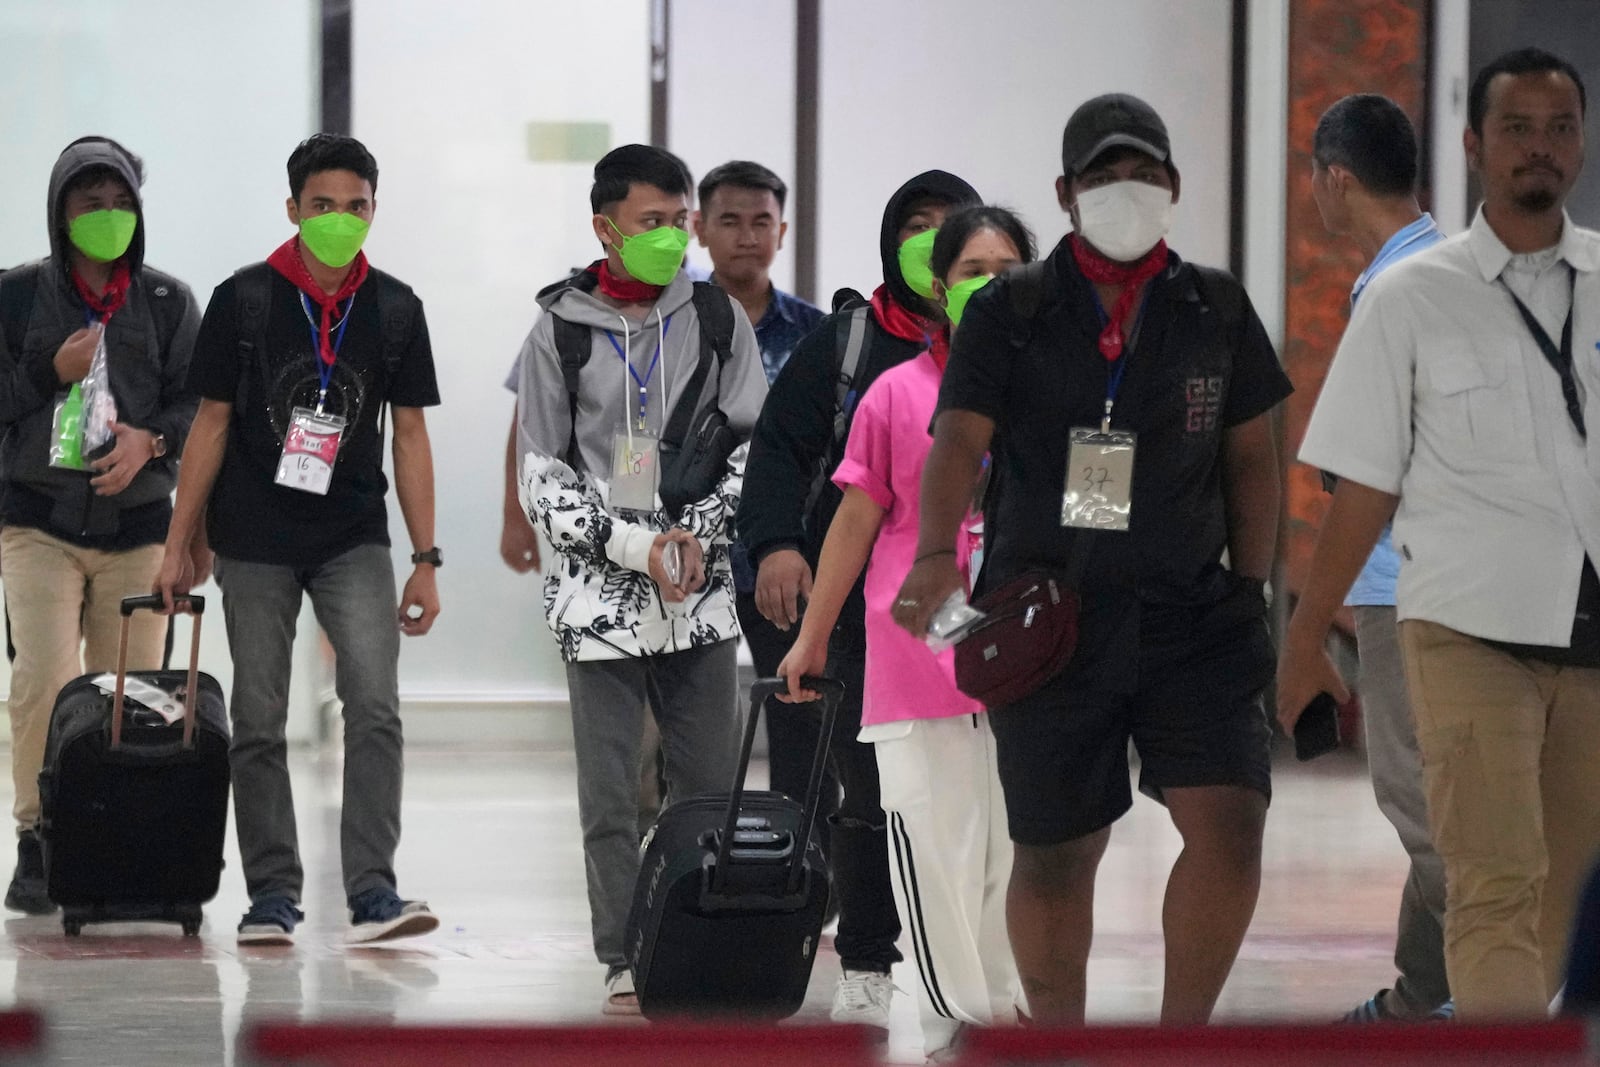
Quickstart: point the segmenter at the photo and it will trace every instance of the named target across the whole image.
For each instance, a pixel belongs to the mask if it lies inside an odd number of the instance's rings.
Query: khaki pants
[[[0,555],[4,561],[4,589],[17,656],[13,665],[9,703],[12,737],[12,769],[15,791],[14,815],[21,830],[33,827],[40,814],[38,778],[43,759],[51,710],[59,690],[82,673],[115,670],[121,621],[120,599],[150,592],[164,553],[161,544],[114,552],[80,548],[32,528],[8,527],[0,532]],[[160,666],[167,620],[150,613],[138,613],[132,618],[128,668],[149,670]]]
[[[1446,870],[1445,952],[1449,983],[1461,1019],[1475,1021],[1504,1017],[1542,1017],[1562,981],[1570,924],[1581,883],[1600,846],[1600,670],[1562,667],[1519,658],[1438,624],[1410,619],[1400,624],[1400,637],[1423,762],[1430,825]]]

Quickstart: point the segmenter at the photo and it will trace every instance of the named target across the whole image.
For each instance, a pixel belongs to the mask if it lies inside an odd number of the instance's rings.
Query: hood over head
[[[143,161],[138,156],[112,139],[101,136],[87,136],[71,143],[63,150],[52,169],[48,187],[47,212],[51,256],[65,271],[70,260],[64,198],[67,185],[79,174],[93,167],[106,167],[122,179],[133,194],[138,224],[125,257],[133,271],[137,272],[143,265],[145,249],[141,187],[144,179]]]
[[[880,243],[884,282],[895,301],[907,310],[926,315],[934,310],[925,299],[914,292],[904,280],[898,262],[898,232],[910,213],[909,207],[920,198],[936,198],[953,206],[982,203],[982,199],[974,188],[961,178],[942,170],[935,169],[924,172],[912,178],[900,187],[889,200],[883,216]]]

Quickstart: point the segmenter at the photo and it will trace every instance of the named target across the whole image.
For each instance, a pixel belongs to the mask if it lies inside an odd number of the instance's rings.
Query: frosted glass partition
[[[601,4],[523,3],[516,0],[455,4],[426,0],[357,4],[354,22],[354,131],[374,152],[381,167],[377,217],[368,246],[373,262],[413,284],[426,304],[444,404],[429,415],[437,474],[439,544],[447,560],[439,575],[443,611],[432,635],[404,641],[400,681],[407,706],[458,709],[565,699],[565,681],[555,644],[543,620],[541,579],[512,574],[498,557],[503,456],[514,398],[501,387],[516,352],[535,319],[535,292],[570,267],[596,258],[587,197],[597,149],[649,138],[648,5],[642,0]],[[397,568],[407,574],[409,549],[396,509],[392,520]],[[565,145],[584,158],[549,162]],[[596,123],[608,126],[609,139],[595,137]]]
[[[63,146],[83,134],[107,134],[144,157],[148,261],[188,281],[202,302],[234,268],[264,256],[291,232],[284,218],[285,161],[292,147],[312,130],[315,117],[316,5],[309,0],[219,4],[192,0],[6,0],[0,4],[0,191],[0,267],[39,257],[49,249],[44,206],[50,169]],[[208,617],[203,657],[206,668],[228,686],[231,674],[220,609]],[[314,671],[299,670],[290,734],[311,737]],[[314,664],[317,654],[315,629],[305,627],[296,661]],[[9,667],[0,657],[0,692],[9,688]]]

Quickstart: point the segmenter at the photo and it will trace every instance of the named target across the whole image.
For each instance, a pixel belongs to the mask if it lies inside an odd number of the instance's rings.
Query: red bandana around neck
[[[1074,258],[1080,270],[1090,282],[1101,285],[1119,285],[1123,288],[1113,307],[1106,312],[1107,320],[1099,336],[1098,345],[1106,361],[1116,361],[1122,354],[1125,342],[1125,325],[1147,281],[1157,276],[1165,269],[1168,258],[1168,247],[1163,239],[1141,259],[1131,264],[1123,264],[1109,259],[1082,240],[1074,232],[1069,238]]]
[[[619,276],[610,270],[608,259],[601,259],[589,268],[590,272],[597,273],[599,291],[608,298],[627,304],[653,304],[658,300],[665,287],[647,284],[628,276]]]
[[[893,336],[921,344],[929,344],[933,335],[941,331],[939,326],[905,308],[896,301],[886,285],[880,285],[871,296],[870,304],[880,326]]]
[[[101,318],[102,323],[108,323],[112,315],[120,309],[125,302],[131,283],[131,271],[126,259],[118,259],[102,294],[97,295],[81,276],[75,267],[70,272],[75,289],[87,307]]]
[[[333,317],[340,303],[353,296],[367,278],[369,267],[364,252],[358,252],[349,272],[337,293],[329,294],[315,281],[300,255],[300,239],[298,234],[277,248],[268,258],[267,263],[319,306],[321,313],[319,336],[320,348],[319,356],[324,364],[332,366],[337,356],[332,344],[334,325]]]
[[[951,337],[948,329],[939,329],[934,332],[929,352],[941,374],[945,371],[948,362]]]

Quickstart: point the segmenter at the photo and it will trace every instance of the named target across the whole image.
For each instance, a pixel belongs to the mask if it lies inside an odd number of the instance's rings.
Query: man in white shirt
[[[1553,55],[1528,49],[1505,54],[1478,73],[1471,90],[1465,150],[1484,187],[1485,201],[1469,232],[1394,265],[1365,289],[1334,361],[1300,451],[1300,459],[1340,477],[1280,659],[1277,708],[1287,730],[1317,691],[1348,695],[1323,645],[1332,615],[1390,518],[1402,560],[1397,594],[1400,640],[1423,760],[1430,824],[1447,876],[1445,951],[1450,986],[1463,1019],[1543,1015],[1561,980],[1568,926],[1580,881],[1600,841],[1600,592],[1600,442],[1587,438],[1584,399],[1600,389],[1600,234],[1573,226],[1562,207],[1583,166],[1585,91],[1576,69]]]

